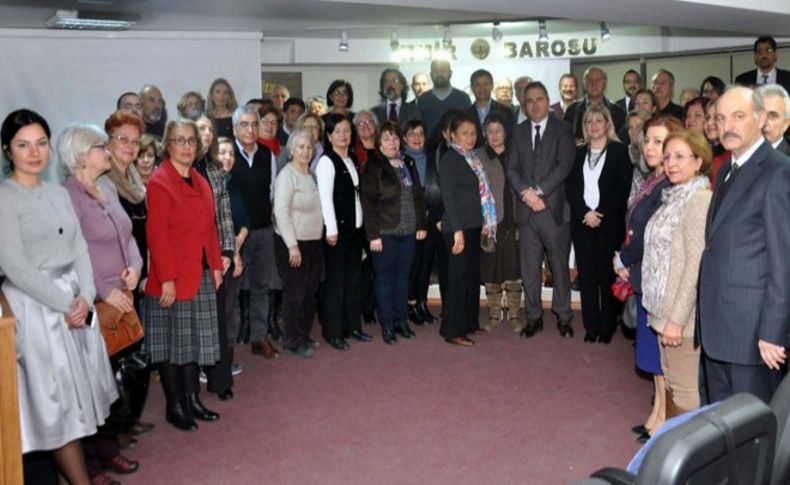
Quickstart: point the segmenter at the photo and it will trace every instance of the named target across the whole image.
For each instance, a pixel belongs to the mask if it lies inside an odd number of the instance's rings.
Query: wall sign
[[[598,39],[594,37],[588,38],[572,38],[567,40],[559,39],[551,41],[525,41],[520,44],[513,42],[503,42],[498,56],[505,59],[524,58],[534,59],[539,58],[550,58],[586,56],[593,56],[598,50]],[[492,51],[489,41],[481,37],[471,43],[471,54],[477,59],[482,60],[488,58]]]

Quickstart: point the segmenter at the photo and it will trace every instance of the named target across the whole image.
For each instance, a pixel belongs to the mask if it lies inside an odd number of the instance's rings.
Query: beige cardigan
[[[662,315],[648,314],[648,324],[661,335],[667,319],[683,327],[682,338],[694,338],[699,265],[705,245],[705,235],[706,219],[712,193],[708,188],[695,193],[687,203],[681,221],[673,235],[670,264],[664,296]]]

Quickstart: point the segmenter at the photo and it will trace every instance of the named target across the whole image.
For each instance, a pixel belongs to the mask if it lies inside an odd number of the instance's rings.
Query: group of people
[[[166,399],[166,420],[179,430],[196,431],[199,422],[221,418],[200,400],[200,378],[221,400],[233,399],[234,349],[238,341],[249,342],[253,354],[274,360],[283,351],[310,358],[320,343],[310,337],[316,312],[324,341],[335,350],[349,350],[349,340],[371,342],[361,323],[378,320],[385,345],[416,337],[408,322],[423,326],[436,320],[427,305],[429,283],[435,268],[442,298],[440,334],[449,344],[466,347],[506,319],[513,331],[528,339],[543,330],[543,262],[553,273],[552,309],[560,336],[573,338],[569,260],[574,246],[586,343],[611,343],[621,310],[611,290],[614,282],[633,291],[637,302],[636,366],[655,377],[654,412],[635,430],[648,437],[668,417],[745,390],[768,400],[782,375],[790,311],[789,226],[782,221],[790,209],[790,162],[785,134],[790,124],[787,72],[776,69],[776,42],[763,36],[754,45],[756,72],[740,80],[749,86],[728,87],[717,77],[704,78],[698,94],[680,106],[673,103],[674,76],[662,68],[644,90],[639,72],[629,71],[622,80],[627,97],[613,103],[606,98],[607,74],[594,66],[583,73],[584,96],[577,100],[576,78],[568,73],[560,79],[561,101],[552,105],[545,84],[525,76],[514,81],[517,105],[487,69],[476,70],[469,81],[475,100],[451,85],[452,70],[448,61],[432,61],[429,76],[417,74],[412,81],[416,99],[408,103],[409,84],[399,69],[385,68],[379,82],[380,105],[353,113],[353,88],[345,79],[332,82],[324,96],[301,100],[277,85],[271,98],[255,98],[240,106],[228,80],[216,79],[205,98],[197,91],[186,92],[177,103],[178,117],[169,120],[161,92],[154,84],[121,95],[103,127],[81,123],[70,124],[57,138],[57,151],[66,178],[61,186],[42,179],[50,159],[52,134],[44,117],[28,109],[7,115],[1,130],[6,179],[0,185],[0,270],[5,277],[3,288],[17,319],[17,348],[23,451],[51,450],[59,471],[71,483],[119,483],[104,472],[133,473],[140,465],[120,454],[154,426],[140,421],[151,368],[157,369]],[[109,357],[93,305],[98,302],[141,318],[146,332],[142,344]],[[141,373],[120,407],[114,373],[132,358],[150,363]],[[479,322],[481,284],[487,297],[487,320]]]

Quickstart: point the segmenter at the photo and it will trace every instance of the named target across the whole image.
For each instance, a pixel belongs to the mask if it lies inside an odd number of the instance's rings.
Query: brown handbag
[[[122,312],[111,305],[103,301],[97,301],[95,304],[95,309],[100,326],[102,334],[104,338],[109,356],[113,356],[142,339],[144,335],[144,330],[138,315],[133,309],[131,312]],[[133,301],[131,290],[126,289],[122,292]]]

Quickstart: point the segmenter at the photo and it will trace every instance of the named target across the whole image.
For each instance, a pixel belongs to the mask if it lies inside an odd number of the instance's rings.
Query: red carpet
[[[584,344],[580,314],[574,320],[576,335],[570,341],[558,337],[554,318],[547,311],[545,331],[530,340],[521,339],[505,325],[479,338],[474,348],[448,346],[438,335],[438,325],[414,328],[418,338],[389,347],[382,343],[378,326],[364,326],[377,337],[373,343],[352,343],[350,352],[338,352],[323,342],[311,360],[285,355],[273,362],[252,355],[246,345],[236,350],[245,370],[236,380],[234,401],[222,402],[204,391],[203,402],[223,415],[217,423],[201,423],[197,433],[179,432],[164,422],[164,401],[160,385],[153,383],[144,419],[158,425],[153,434],[140,438],[138,447],[125,453],[142,464],[137,474],[118,478],[125,484],[493,484],[556,484],[581,479],[603,466],[625,466],[639,446],[629,429],[649,414],[652,384],[635,376],[632,344],[618,334],[610,345]]]

